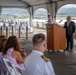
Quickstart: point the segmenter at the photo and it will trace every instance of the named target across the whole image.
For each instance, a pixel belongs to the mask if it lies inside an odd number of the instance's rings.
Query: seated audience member
[[[32,38],[33,46],[34,50],[30,53],[32,54],[30,54],[26,57],[26,61],[25,61],[24,65],[26,69],[25,71],[25,75],[55,75],[52,65],[51,61],[47,58],[45,57],[43,53],[46,49],[47,47],[46,42],[45,35],[40,33],[41,34],[38,34],[34,35],[33,40]]]
[[[26,52],[24,52],[24,57],[22,57],[20,53],[21,53],[20,47],[18,42],[18,38],[17,40],[16,36],[10,36],[7,40],[7,41],[2,51],[3,51],[2,56],[4,58],[8,59],[10,62],[11,63],[18,66],[21,70],[25,70],[24,63],[26,56]]]
[[[5,45],[7,39],[3,38],[0,42],[0,52],[2,52],[2,50]]]
[[[0,38],[0,52],[2,55],[2,50],[5,44],[7,39],[6,38],[4,35],[1,35]]]

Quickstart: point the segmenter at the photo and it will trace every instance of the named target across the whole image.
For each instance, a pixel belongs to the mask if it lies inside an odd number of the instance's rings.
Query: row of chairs
[[[0,75],[23,75],[22,71],[18,68],[19,67],[15,65],[10,63],[8,59],[4,58],[1,57],[0,60]]]

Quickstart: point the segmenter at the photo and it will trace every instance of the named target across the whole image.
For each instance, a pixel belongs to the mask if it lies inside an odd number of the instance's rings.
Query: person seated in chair
[[[21,51],[18,41],[19,40],[15,37],[17,36],[10,36],[7,40],[7,41],[2,51],[3,51],[2,56],[4,58],[8,59],[9,60],[11,64],[17,65],[21,70],[25,70],[24,63],[26,56],[26,52],[24,52],[24,57],[21,56]]]
[[[26,69],[25,71],[25,75],[55,75],[52,65],[51,61],[46,57],[45,57],[43,53],[47,48],[45,36],[44,34],[38,33],[40,34],[35,34],[32,41],[33,42],[33,46],[34,50],[28,55],[24,64]]]
[[[0,52],[2,55],[2,50],[7,40],[3,34],[1,37],[0,35]]]

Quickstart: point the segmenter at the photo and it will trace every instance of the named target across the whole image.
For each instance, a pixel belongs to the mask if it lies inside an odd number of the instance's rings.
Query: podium
[[[47,49],[50,50],[61,50],[66,48],[66,33],[65,28],[62,27],[57,24],[48,24],[46,25],[47,33]]]

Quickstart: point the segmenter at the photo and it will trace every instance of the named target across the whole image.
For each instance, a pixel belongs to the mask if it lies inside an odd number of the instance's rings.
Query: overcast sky
[[[65,5],[60,8],[71,8],[75,7],[76,9],[76,4],[67,4],[69,5]]]

